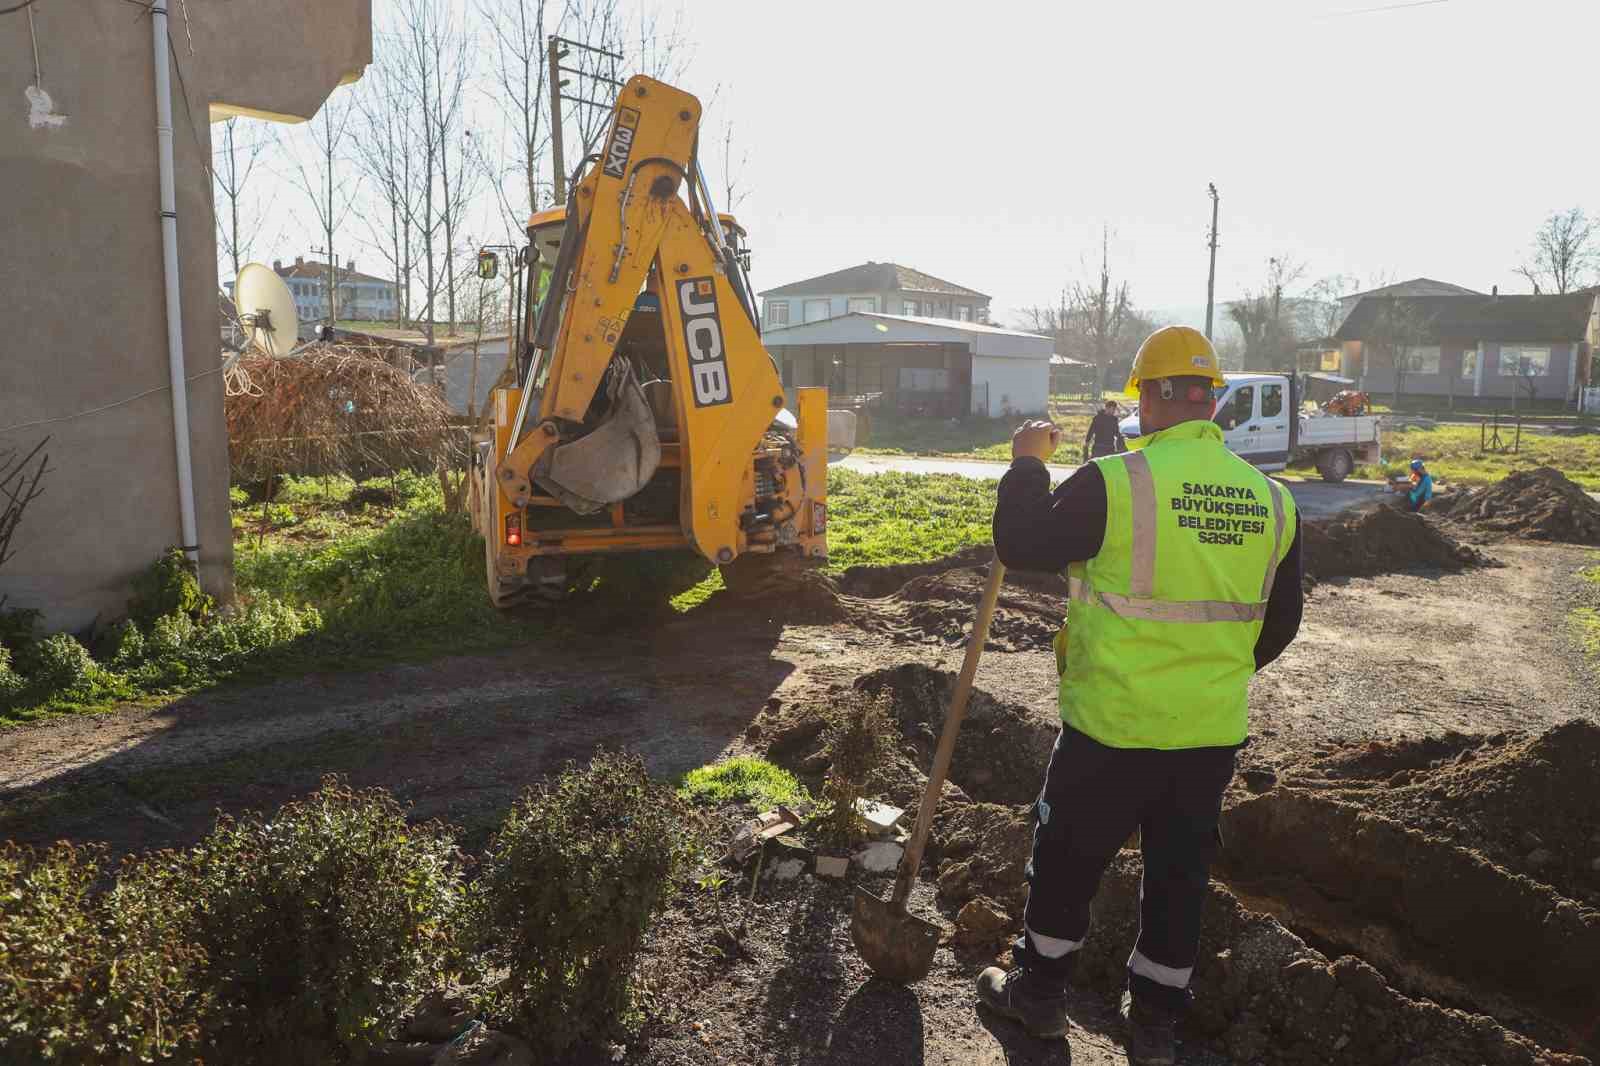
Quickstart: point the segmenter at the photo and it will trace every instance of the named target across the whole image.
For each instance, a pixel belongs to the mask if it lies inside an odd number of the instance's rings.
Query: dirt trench
[[[1393,507],[1381,506],[1322,521],[1306,521],[1302,533],[1303,562],[1307,587],[1327,579],[1373,575],[1422,569],[1456,573],[1469,567],[1500,565],[1484,553],[1460,542],[1421,515],[1404,512]]]
[[[1263,794],[1238,793],[1224,814],[1225,849],[1219,862],[1195,984],[1205,990],[1196,1023],[1239,1062],[1384,1064],[1576,1063],[1600,1051],[1588,1026],[1600,1011],[1600,912],[1440,836],[1417,830],[1340,797],[1330,790],[1397,781],[1412,821],[1430,817],[1424,796],[1436,796],[1442,811],[1465,793],[1485,800],[1462,806],[1462,833],[1503,839],[1517,821],[1534,821],[1543,796],[1567,805],[1552,815],[1548,833],[1587,838],[1600,806],[1591,786],[1600,763],[1600,727],[1578,720],[1538,736],[1452,737],[1402,744],[1337,747],[1262,782]],[[938,901],[958,943],[997,953],[1020,928],[1033,826],[1030,806],[1049,760],[1057,726],[977,689],[932,836],[928,855]],[[856,694],[890,696],[900,747],[878,784],[897,805],[915,806],[955,675],[910,663],[864,675],[848,688]],[[1126,850],[1106,876],[1084,965],[1102,992],[1116,993],[1136,931],[1138,858]],[[784,708],[766,731],[769,756],[820,783],[829,763],[822,720],[837,700]],[[1473,783],[1442,786],[1471,771]]]

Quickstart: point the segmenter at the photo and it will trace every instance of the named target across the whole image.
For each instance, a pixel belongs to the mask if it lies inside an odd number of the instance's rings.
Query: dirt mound
[[[1221,1046],[1235,1062],[1287,1066],[1579,1066],[1589,1060],[1547,1050],[1487,1018],[1409,997],[1391,987],[1382,973],[1357,957],[1345,956],[1332,962],[1272,917],[1248,908],[1229,890],[1213,882],[1203,918],[1200,950],[1193,981],[1198,996],[1187,1027]],[[1137,857],[1126,851],[1108,868],[1095,903],[1093,928],[1080,958],[1078,976],[1108,997],[1117,995],[1125,981],[1127,954],[1137,935],[1141,868]],[[1479,917],[1492,922],[1493,911]]]
[[[1423,568],[1457,572],[1469,566],[1494,565],[1494,561],[1477,550],[1461,544],[1422,516],[1386,507],[1378,507],[1327,521],[1308,521],[1303,525],[1302,542],[1303,557],[1308,583],[1338,577],[1367,576]]]
[[[1533,470],[1514,472],[1499,482],[1467,493],[1448,508],[1448,519],[1479,529],[1523,538],[1600,546],[1600,505],[1560,471],[1551,467],[1541,467]]]
[[[1332,794],[1478,853],[1502,867],[1548,885],[1572,899],[1600,907],[1600,767],[1600,726],[1586,720],[1573,720],[1539,734],[1514,733],[1480,737],[1454,734],[1439,740],[1375,743],[1343,748],[1288,770],[1289,780],[1303,779],[1337,791]]]
[[[959,797],[1000,804],[1029,804],[1035,797],[1059,729],[1058,723],[1017,704],[1005,703],[980,688],[973,689],[948,779]],[[897,805],[913,809],[921,798],[956,675],[919,664],[906,664],[862,675],[852,686],[856,693],[872,696],[887,692],[900,744],[893,760],[873,777],[871,785]],[[775,719],[761,722],[769,759],[817,782],[826,774],[831,758],[824,735],[827,715],[834,705],[811,702],[783,707]]]
[[[930,638],[948,646],[965,643],[994,552],[990,546],[976,546],[930,562],[877,567],[851,567],[837,578],[838,588],[847,598],[850,619],[854,624],[885,635],[898,642],[924,643]],[[1016,651],[1047,649],[1066,612],[1067,584],[1059,574],[1007,571],[985,650]]]
[[[1031,850],[1033,823],[1028,807],[1010,807],[987,803],[972,803],[938,810],[930,837],[929,856],[935,868],[940,900],[956,909],[975,899],[988,898],[998,902],[1019,927],[1027,897],[1025,869]]]
[[[1596,1052],[1595,1035],[1586,1028],[1600,1012],[1600,912],[1581,907],[1549,887],[1516,875],[1455,844],[1319,791],[1283,788],[1227,808],[1222,829],[1227,843],[1218,870],[1247,904],[1267,911],[1328,950],[1358,953],[1410,994],[1481,1011],[1547,1045]]]

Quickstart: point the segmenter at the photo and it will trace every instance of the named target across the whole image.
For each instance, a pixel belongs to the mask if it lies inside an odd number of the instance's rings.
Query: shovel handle
[[[947,776],[958,736],[966,713],[975,675],[987,637],[1006,569],[996,556],[992,561],[967,645],[964,659],[947,712],[913,833],[899,867],[891,903],[893,907],[903,910],[916,879],[931,826],[932,819]]]

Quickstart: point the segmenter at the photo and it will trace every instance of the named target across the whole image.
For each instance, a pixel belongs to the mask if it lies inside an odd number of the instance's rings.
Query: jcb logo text
[[[685,280],[678,283],[678,294],[683,316],[685,341],[690,360],[690,371],[695,405],[701,407],[731,403],[732,398],[713,280],[709,277]]]

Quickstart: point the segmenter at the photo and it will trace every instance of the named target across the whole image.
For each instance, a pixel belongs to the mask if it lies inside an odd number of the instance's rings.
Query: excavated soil
[[[1002,804],[1030,804],[1037,794],[1057,732],[1056,724],[1040,718],[1023,705],[1004,702],[979,688],[974,688],[949,774],[947,793],[959,802],[973,800]],[[913,662],[861,675],[850,688],[867,697],[887,694],[898,735],[894,756],[871,783],[894,804],[911,810],[920,799],[955,681],[955,674]],[[767,757],[815,783],[823,780],[831,761],[824,733],[834,700],[798,703],[757,720],[757,731],[765,740]],[[842,694],[848,686],[836,685],[833,691]]]
[[[845,623],[881,635],[898,644],[934,643],[946,646],[964,645],[993,555],[992,547],[973,547],[926,563],[852,567],[835,577],[813,570],[781,575],[768,584],[737,591],[723,589],[707,599],[706,609],[756,611],[789,624]],[[1064,617],[1067,587],[1060,575],[1008,572],[985,645],[988,651],[1023,651],[1048,648]]]
[[[1448,516],[1450,521],[1481,531],[1528,539],[1600,546],[1600,505],[1562,472],[1549,466],[1532,470],[1514,472],[1499,482],[1453,498],[1437,497],[1429,508]]]
[[[1366,576],[1422,569],[1458,572],[1472,566],[1496,565],[1495,561],[1470,546],[1463,545],[1422,516],[1387,507],[1376,507],[1328,521],[1306,521],[1301,537],[1307,585],[1332,578]]]
[[[1503,733],[1485,736],[1453,734],[1421,741],[1375,742],[1344,746],[1285,767],[1282,774],[1287,785],[1320,788],[1326,795],[1383,815],[1477,853],[1505,869],[1543,883],[1572,899],[1600,908],[1600,725],[1576,718],[1543,733]]]
[[[1471,784],[1420,780],[1413,791],[1446,809],[1461,797],[1461,833],[1506,836],[1493,815],[1472,821],[1488,807],[1509,827],[1517,817],[1508,801],[1522,790],[1531,813],[1557,792],[1567,806],[1552,816],[1551,831],[1588,835],[1594,818],[1596,765],[1591,723],[1574,721],[1538,738],[1483,738],[1498,751],[1455,762],[1480,742],[1457,737],[1416,743],[1413,751],[1373,744],[1327,749],[1314,765],[1291,764],[1235,793],[1224,817],[1225,846],[1207,917],[1195,986],[1205,989],[1192,1027],[1240,1063],[1457,1064],[1582,1062],[1561,1052],[1595,1054],[1587,1022],[1600,1014],[1600,915],[1547,885],[1515,874],[1441,836],[1407,828],[1431,816],[1426,802],[1396,797],[1396,810],[1410,810],[1408,825],[1345,801],[1329,788],[1377,784],[1465,766],[1480,769]],[[1033,830],[1031,805],[1054,743],[1055,725],[977,689],[930,840],[928,867],[958,960],[979,966],[1018,933],[1027,896],[1025,871]],[[878,784],[896,804],[915,809],[955,675],[909,664],[864,675],[851,687],[860,694],[889,693],[900,747]],[[1124,851],[1104,882],[1084,966],[1094,987],[1110,996],[1119,989],[1136,929],[1138,859]],[[819,783],[828,768],[823,715],[831,702],[777,708],[762,729],[769,757]],[[1468,796],[1501,797],[1473,806]]]
[[[1589,1060],[1545,1049],[1488,1018],[1410,997],[1395,989],[1379,970],[1350,954],[1331,960],[1272,917],[1254,910],[1224,886],[1214,883],[1204,913],[1194,984],[1206,992],[1197,999],[1187,1027],[1223,1048],[1236,1063],[1272,1063],[1287,1066],[1463,1066],[1541,1064],[1573,1066]],[[1125,851],[1107,871],[1095,903],[1093,928],[1077,974],[1107,995],[1114,995],[1124,982],[1127,952],[1137,933],[1141,867],[1136,857]]]
[[[1447,736],[1428,740],[1339,746],[1283,768],[1280,787],[1231,805],[1224,813],[1225,848],[1217,871],[1248,904],[1266,910],[1326,950],[1359,954],[1407,993],[1483,1013],[1543,1044],[1592,1056],[1600,1054],[1600,911],[1592,906],[1600,892],[1600,790],[1600,726],[1576,719],[1537,735]]]

